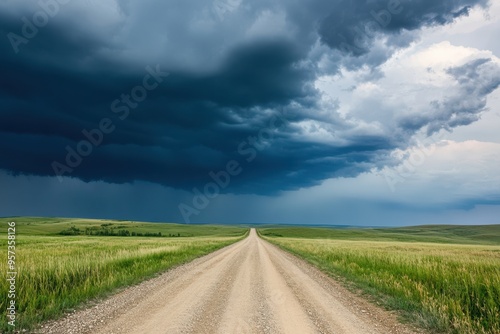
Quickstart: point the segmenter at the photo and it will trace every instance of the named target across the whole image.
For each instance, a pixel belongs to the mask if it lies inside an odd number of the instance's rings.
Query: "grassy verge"
[[[433,332],[456,333],[500,333],[500,245],[495,245],[497,225],[490,229],[489,238],[482,240],[473,237],[479,233],[484,233],[484,227],[479,227],[482,231],[471,233],[469,237],[450,227],[444,228],[441,235],[434,230],[429,232],[434,237],[421,239],[422,228],[396,232],[404,234],[402,240],[410,239],[411,242],[398,240],[394,235],[388,237],[389,231],[382,232],[389,240],[380,237],[380,231],[370,234],[370,230],[365,231],[353,230],[351,236],[347,230],[326,233],[320,229],[304,231],[310,238],[297,238],[297,229],[261,229],[260,234],[273,243],[305,259],[326,272],[343,278],[345,283],[351,287],[360,288],[371,295],[388,308],[399,310],[406,318]],[[429,238],[433,243],[421,242]],[[336,235],[331,239],[324,238],[330,235]],[[448,243],[439,243],[443,238]],[[364,234],[360,239],[359,232]]]
[[[16,267],[18,273],[16,280],[16,310],[17,316],[15,330],[31,329],[44,320],[58,317],[66,311],[72,309],[93,298],[103,297],[118,288],[133,284],[180,264],[188,262],[197,257],[207,254],[239,240],[246,235],[247,230],[242,228],[213,227],[214,234],[210,235],[211,226],[192,226],[185,228],[182,232],[201,235],[196,237],[154,238],[140,237],[76,236],[60,236],[56,234],[62,226],[56,228],[47,224],[53,235],[39,235],[23,228],[31,225],[19,218],[16,228]],[[0,282],[0,309],[5,310],[8,302],[8,282],[3,278]],[[8,326],[5,312],[0,321],[0,333],[13,331],[12,327]],[[7,235],[2,232],[0,242],[3,255],[7,249]],[[0,272],[7,273],[7,261],[0,261]],[[153,223],[151,229],[166,228]],[[30,221],[37,229],[40,224]],[[86,221],[81,225],[90,223]]]

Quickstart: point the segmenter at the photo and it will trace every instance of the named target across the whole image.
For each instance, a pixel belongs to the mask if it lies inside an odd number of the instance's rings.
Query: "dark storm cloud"
[[[266,36],[244,37],[265,7],[264,3],[258,2],[242,7],[240,21],[230,17],[214,23],[195,10],[200,3],[193,1],[179,2],[174,12],[166,4],[158,2],[156,12],[152,2],[139,11],[136,2],[131,1],[117,13],[109,14],[111,22],[100,31],[89,21],[86,26],[74,8],[55,17],[15,53],[6,35],[11,32],[22,34],[20,17],[41,9],[23,2],[23,10],[0,13],[0,62],[2,69],[0,85],[0,168],[16,173],[55,176],[54,161],[67,166],[68,147],[75,150],[85,137],[81,132],[98,128],[101,120],[109,118],[113,129],[80,163],[61,174],[88,181],[97,180],[120,183],[142,180],[185,189],[207,182],[209,172],[223,170],[229,161],[236,160],[244,171],[231,183],[230,192],[270,193],[314,185],[330,177],[353,176],[385,163],[390,150],[398,146],[392,134],[362,136],[350,134],[355,125],[337,116],[325,116],[320,112],[319,93],[312,87],[317,69],[308,58],[316,33],[334,50],[341,47],[336,35],[341,34],[352,45],[358,45],[360,38],[353,29],[371,18],[369,11],[383,9],[387,2],[354,2],[314,1],[301,17],[294,4],[276,2],[269,6],[289,13],[290,23],[283,34]],[[402,3],[404,10],[380,31],[390,35],[428,25],[444,24],[467,11],[467,7],[483,1],[415,1]],[[339,142],[307,140],[301,123],[312,120],[329,121],[330,131],[345,133]],[[168,72],[136,107],[131,107],[122,98],[143,81],[152,70]],[[470,76],[474,68],[451,69],[449,73],[459,80]],[[480,100],[492,87],[481,86],[475,93]],[[378,56],[380,63],[390,55],[390,48]],[[364,48],[360,55],[370,49],[370,42],[361,38]],[[449,127],[454,122],[466,122],[456,118],[449,120]],[[394,42],[397,48],[407,42]],[[319,32],[313,29],[321,21]],[[93,18],[88,13],[82,18]],[[154,50],[163,50],[156,56]]]
[[[422,0],[364,0],[358,1],[342,0],[335,3],[335,8],[331,10],[329,15],[320,22],[319,33],[323,42],[345,55],[352,55],[338,62],[348,68],[356,68],[364,65],[377,66],[385,62],[397,49],[410,45],[419,35],[411,33],[423,27],[449,24],[458,17],[468,15],[471,8],[478,5],[484,7],[488,5],[488,0],[470,0],[448,1]],[[374,46],[374,40],[386,37],[388,40],[382,40],[383,48]]]
[[[322,40],[331,47],[356,55],[360,55],[368,52],[373,39],[380,33],[391,33],[396,34],[405,30],[409,31],[419,29],[425,26],[444,25],[463,15],[468,15],[470,8],[476,5],[486,6],[488,1],[482,0],[437,1],[431,0],[406,1],[402,0],[381,0],[375,1],[369,0],[355,1],[343,0],[337,2],[333,10],[321,23],[319,30]]]

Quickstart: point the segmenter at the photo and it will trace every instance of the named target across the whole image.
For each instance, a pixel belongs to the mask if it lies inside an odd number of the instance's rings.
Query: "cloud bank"
[[[271,194],[318,185],[330,178],[349,177],[400,163],[390,153],[397,149],[405,149],[412,145],[417,134],[424,132],[428,135],[476,122],[485,110],[487,98],[500,84],[500,65],[496,57],[478,52],[462,57],[452,65],[426,68],[428,81],[421,86],[442,88],[420,100],[418,93],[412,95],[418,103],[377,98],[377,91],[392,75],[388,63],[397,62],[398,53],[418,40],[422,29],[446,25],[468,14],[471,8],[487,8],[484,0],[408,1],[312,1],[306,6],[294,1],[215,2],[185,1],[67,2],[47,1],[36,3],[29,1],[5,1],[0,4],[0,61],[3,66],[0,89],[0,168],[14,175],[59,176],[110,183],[144,181],[178,189],[190,190],[209,181],[210,172],[225,170],[229,161],[236,161],[243,170],[224,191],[232,193]],[[334,90],[321,89],[321,78],[355,76],[350,92],[365,96],[358,104],[344,104]]]

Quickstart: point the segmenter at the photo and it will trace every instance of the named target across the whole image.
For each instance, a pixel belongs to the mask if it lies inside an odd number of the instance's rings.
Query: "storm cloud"
[[[418,38],[420,28],[447,24],[469,12],[470,8],[488,6],[485,0],[436,1],[312,1],[305,6],[295,1],[207,2],[199,1],[140,2],[136,0],[99,3],[93,1],[61,3],[47,0],[39,3],[28,1],[5,1],[0,4],[0,63],[2,67],[0,82],[0,168],[12,174],[71,177],[86,181],[125,183],[139,180],[187,190],[209,181],[209,173],[225,170],[229,161],[236,161],[242,170],[225,192],[269,194],[316,185],[329,178],[348,177],[396,163],[390,156],[391,150],[407,148],[416,132],[426,128],[429,135],[440,129],[450,129],[476,121],[484,109],[486,98],[500,84],[500,68],[490,59],[477,59],[448,69],[447,73],[456,82],[455,95],[441,97],[421,113],[398,116],[382,131],[360,131],[370,120],[340,114],[338,104],[325,105],[314,82],[322,75],[336,74],[343,68],[379,67],[395,52]],[[47,24],[36,26],[37,15],[51,7],[54,15],[46,14]],[[38,30],[28,38],[25,31]],[[465,93],[468,101],[460,100]],[[327,60],[331,65],[321,66]]]

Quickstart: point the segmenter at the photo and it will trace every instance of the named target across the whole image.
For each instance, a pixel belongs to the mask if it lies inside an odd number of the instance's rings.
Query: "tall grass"
[[[421,243],[338,240],[320,240],[267,237],[267,239],[283,248],[304,258],[327,272],[344,277],[350,284],[374,295],[376,299],[391,308],[403,311],[407,318],[430,330],[448,333],[500,333],[500,246],[439,244]]]
[[[53,318],[91,298],[103,296],[117,288],[138,282],[157,273],[223,247],[240,239],[242,237],[210,237],[178,238],[92,237],[85,236],[65,237],[36,236],[22,235],[17,239],[16,260],[18,274],[16,299],[17,313],[16,330],[32,328],[42,321]],[[0,282],[0,309],[5,310],[7,306],[8,282],[3,278]],[[7,325],[5,314],[0,320],[0,332],[13,331],[12,327]],[[6,261],[0,261],[0,272],[7,272]],[[6,238],[1,238],[0,245],[1,249],[7,249]]]

